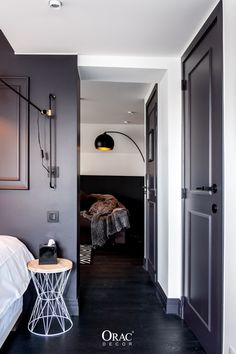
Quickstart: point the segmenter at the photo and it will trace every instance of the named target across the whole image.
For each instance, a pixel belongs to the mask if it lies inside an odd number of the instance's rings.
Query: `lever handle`
[[[212,192],[214,195],[217,191],[217,186],[218,185],[214,184],[211,186],[206,186],[196,187],[196,191],[197,190]]]
[[[212,211],[214,214],[217,213],[218,209],[218,206],[215,204],[213,204],[212,207]]]

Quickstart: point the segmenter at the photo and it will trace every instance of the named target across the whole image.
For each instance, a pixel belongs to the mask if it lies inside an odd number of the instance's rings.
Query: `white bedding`
[[[7,312],[0,319],[0,348],[11,331],[17,321],[17,320],[22,312],[23,304],[23,299],[22,297],[18,299],[9,307]]]
[[[34,258],[25,245],[20,241],[16,238],[11,236],[0,235],[0,318],[4,315],[15,300],[21,297],[26,290],[28,286],[30,280],[30,276],[27,267],[27,262]]]

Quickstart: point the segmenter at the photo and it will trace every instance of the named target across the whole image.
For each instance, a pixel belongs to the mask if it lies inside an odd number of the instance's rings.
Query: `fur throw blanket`
[[[128,211],[114,196],[107,194],[104,195],[100,194],[90,194],[98,200],[93,203],[88,211],[83,211],[82,214],[83,216],[91,221],[91,231],[92,247],[103,246],[111,235],[121,231],[122,229],[130,227],[129,220]]]

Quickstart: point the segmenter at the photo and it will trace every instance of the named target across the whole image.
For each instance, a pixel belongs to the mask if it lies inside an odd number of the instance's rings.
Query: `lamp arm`
[[[138,150],[142,157],[144,163],[145,161],[143,154],[141,150],[137,144],[131,137],[124,133],[117,131],[105,131],[105,133],[115,133],[120,134],[124,136],[125,136],[132,141]]]
[[[48,111],[44,109],[44,110],[41,109],[27,98],[19,92],[13,87],[6,82],[6,81],[1,78],[0,77],[0,81],[11,90],[14,92],[28,103],[30,104],[43,115],[48,115]]]

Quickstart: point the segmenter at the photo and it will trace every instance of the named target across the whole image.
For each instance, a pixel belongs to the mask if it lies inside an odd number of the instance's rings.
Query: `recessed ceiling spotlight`
[[[131,115],[134,115],[138,112],[132,111],[128,111],[127,113]]]
[[[48,3],[50,8],[55,9],[60,9],[62,6],[62,2],[59,0],[49,0]]]

